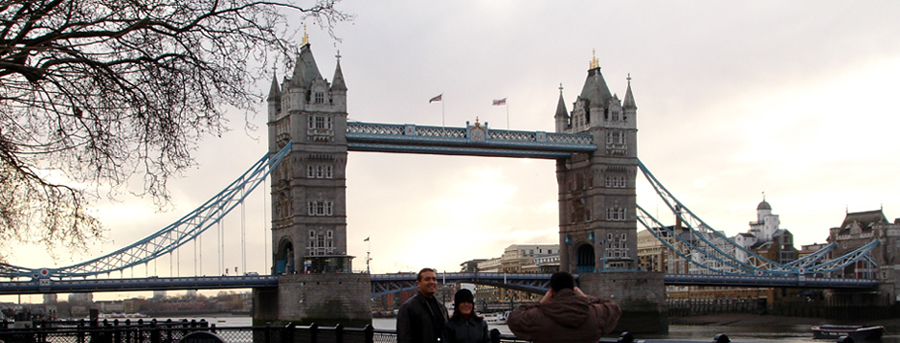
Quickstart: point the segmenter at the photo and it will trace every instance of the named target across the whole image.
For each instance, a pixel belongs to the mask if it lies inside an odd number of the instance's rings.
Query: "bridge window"
[[[333,121],[330,116],[318,115],[310,115],[308,118],[308,129],[332,129],[333,125]]]
[[[311,165],[313,164],[307,166],[307,178],[322,178],[329,179],[333,178],[333,167],[329,165]]]
[[[313,216],[329,216],[333,215],[333,201],[310,201],[308,204],[308,215]]]
[[[624,133],[620,131],[616,130],[608,133],[608,138],[607,143],[610,144],[623,144],[624,142]]]
[[[315,95],[315,102],[316,104],[320,104],[324,103],[324,93],[322,92],[316,92]]]
[[[623,208],[609,207],[611,208],[607,208],[607,220],[614,221],[625,221],[626,219],[625,209]]]
[[[625,176],[606,175],[605,180],[605,186],[609,188],[626,188],[627,186],[626,180]]]
[[[612,119],[613,121],[617,121],[621,120],[619,118],[620,116],[618,111],[612,111]]]
[[[318,233],[314,230],[310,230],[310,237],[307,246],[307,256],[318,256],[334,254],[333,230],[329,230],[323,233]]]

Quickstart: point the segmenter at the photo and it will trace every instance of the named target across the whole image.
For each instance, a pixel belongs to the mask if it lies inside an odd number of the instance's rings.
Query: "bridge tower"
[[[638,271],[636,203],[636,178],[638,169],[637,146],[637,108],[628,76],[624,99],[620,100],[617,95],[611,93],[602,74],[597,58],[593,56],[581,94],[576,98],[571,113],[567,109],[561,86],[557,109],[555,115],[556,133],[590,134],[598,148],[592,153],[578,153],[569,158],[557,160],[557,175],[559,191],[559,221],[560,269],[579,274],[579,285],[586,293],[611,298],[625,309],[618,328],[626,328],[630,331],[667,332],[667,325],[663,274]]]
[[[637,268],[636,209],[636,193],[635,184],[638,165],[637,152],[637,108],[632,94],[629,76],[624,102],[611,93],[601,72],[599,64],[594,56],[581,93],[576,99],[571,115],[567,110],[561,87],[558,105],[555,116],[557,133],[591,134],[599,148],[595,152],[575,154],[572,158],[557,161],[557,174],[559,189],[560,242],[561,250],[560,263],[561,269],[577,273],[585,273],[618,270],[633,270]]]
[[[352,274],[352,256],[347,256],[346,184],[347,141],[345,136],[347,119],[347,91],[338,54],[334,75],[330,83],[320,73],[306,36],[297,56],[293,73],[279,84],[274,77],[268,97],[268,144],[270,153],[275,154],[291,141],[292,149],[273,173],[271,178],[273,273],[280,276],[278,290],[254,290],[254,319],[258,321],[305,323],[315,322],[321,325],[363,325],[371,322],[370,301],[370,280],[368,274]]]

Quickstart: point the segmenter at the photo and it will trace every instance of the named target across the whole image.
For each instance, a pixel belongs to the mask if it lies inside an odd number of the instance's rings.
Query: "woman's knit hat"
[[[474,295],[467,289],[461,289],[455,293],[454,300],[454,306],[458,306],[460,303],[464,302],[468,302],[474,304]]]

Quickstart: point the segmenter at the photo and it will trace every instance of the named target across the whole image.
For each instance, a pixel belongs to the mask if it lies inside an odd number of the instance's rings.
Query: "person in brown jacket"
[[[535,343],[552,342],[586,342],[594,343],[598,342],[603,334],[608,333],[615,328],[621,314],[621,310],[619,306],[605,299],[585,295],[575,284],[573,276],[566,272],[562,271],[552,274],[550,282],[550,289],[539,303],[525,304],[521,305],[509,315],[507,322],[508,327],[518,339],[531,341]]]

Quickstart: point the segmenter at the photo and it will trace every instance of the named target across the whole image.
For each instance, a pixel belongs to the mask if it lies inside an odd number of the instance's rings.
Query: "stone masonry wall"
[[[308,325],[314,322],[320,325],[331,326],[340,323],[346,327],[362,327],[367,324],[371,324],[371,279],[369,274],[345,273],[332,273],[330,274],[292,274],[279,276],[278,297],[277,304],[265,304],[264,306],[276,305],[278,309],[278,318],[280,322],[293,322],[299,325]]]
[[[616,329],[617,332],[626,331],[634,333],[663,333],[668,332],[667,308],[665,298],[664,274],[660,272],[609,272],[607,273],[585,273],[579,274],[579,286],[585,294],[601,297],[612,301],[619,305],[623,312]]]

